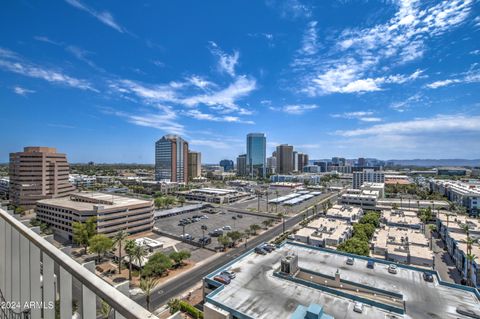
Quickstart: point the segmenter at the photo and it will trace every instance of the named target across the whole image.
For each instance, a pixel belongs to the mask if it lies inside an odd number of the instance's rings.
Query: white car
[[[394,264],[390,264],[388,267],[388,272],[392,274],[397,274],[398,270],[397,266]]]
[[[231,226],[225,226],[224,225],[223,230],[231,230],[232,229]]]
[[[353,311],[359,313],[363,313],[363,309],[364,307],[363,303],[359,302],[355,302],[353,309]]]

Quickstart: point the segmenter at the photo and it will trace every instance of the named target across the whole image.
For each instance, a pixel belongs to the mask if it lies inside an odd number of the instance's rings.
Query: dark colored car
[[[371,260],[368,260],[367,264],[367,268],[374,269],[375,264],[374,260],[370,259]]]
[[[221,283],[226,284],[228,285],[231,281],[229,277],[220,275],[216,276],[213,279]]]
[[[200,244],[202,244],[207,245],[211,243],[211,237],[206,236],[204,237],[198,239],[200,240],[198,240]]]
[[[428,272],[424,272],[423,275],[423,279],[428,282],[433,282],[434,280],[433,276],[432,274]]]
[[[273,251],[275,249],[267,245],[263,245],[261,248],[269,253]]]
[[[268,253],[261,247],[256,247],[255,250],[256,253],[261,255],[265,255]]]

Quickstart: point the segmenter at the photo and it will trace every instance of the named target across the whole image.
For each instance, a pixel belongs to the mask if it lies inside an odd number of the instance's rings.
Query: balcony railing
[[[112,311],[110,318],[123,319],[157,319],[154,315],[136,303],[127,296],[129,292],[129,285],[128,280],[114,287],[95,275],[93,262],[82,265],[73,260],[68,254],[55,247],[46,237],[41,237],[39,227],[30,228],[16,218],[12,212],[0,207],[0,319],[57,319],[71,319],[73,314],[73,305],[77,303],[79,318],[88,319],[94,319],[98,317],[97,312],[101,299],[111,307]]]

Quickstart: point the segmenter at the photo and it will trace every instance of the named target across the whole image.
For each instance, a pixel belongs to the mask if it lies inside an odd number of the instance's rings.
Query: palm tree
[[[169,306],[170,314],[173,314],[177,312],[180,308],[180,300],[178,299],[170,299],[167,304],[168,308]]]
[[[477,258],[477,256],[473,254],[469,253],[466,255],[467,263],[467,285],[469,286],[473,286],[473,284],[471,278],[471,271],[473,263]]]
[[[129,279],[131,282],[132,278],[132,262],[134,259],[136,247],[137,246],[135,241],[133,240],[127,240],[125,244],[125,251],[129,259]]]
[[[147,256],[148,255],[148,251],[147,250],[144,246],[140,245],[136,245],[134,252],[134,259],[138,262],[139,268],[142,268],[143,266],[142,261],[143,263],[143,258]]]
[[[140,289],[142,290],[146,297],[146,302],[147,308],[150,312],[150,299],[153,292],[153,291],[158,284],[159,280],[155,278],[149,277],[148,277],[144,279],[141,279],[140,285]]]
[[[115,243],[113,244],[118,246],[118,273],[121,274],[122,256],[122,245],[124,240],[128,237],[128,233],[124,232],[126,231],[120,230],[122,231],[117,232],[113,238],[114,242]]]

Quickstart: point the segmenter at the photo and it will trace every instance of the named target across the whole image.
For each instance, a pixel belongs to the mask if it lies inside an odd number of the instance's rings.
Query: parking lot
[[[200,219],[199,221],[188,224],[184,226],[185,234],[188,234],[192,236],[197,243],[202,236],[202,225],[206,225],[205,236],[208,236],[208,233],[216,229],[227,226],[231,227],[231,230],[224,230],[224,234],[230,231],[238,231],[242,232],[249,228],[251,225],[256,224],[263,228],[262,222],[268,219],[267,218],[250,214],[241,214],[230,212],[225,209],[216,214],[212,214],[206,213],[201,210],[164,218],[158,219],[155,225],[160,231],[168,233],[177,236],[183,235],[183,227],[179,226],[181,219],[192,219],[195,215],[199,216],[206,215],[209,219]],[[219,245],[215,237],[212,237],[212,242],[206,246],[213,249]]]

